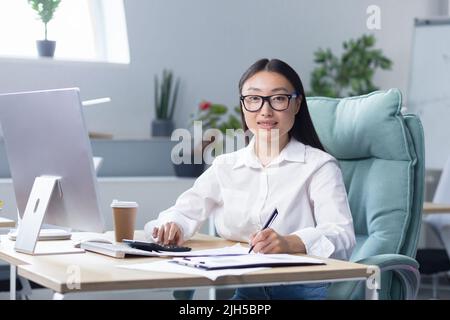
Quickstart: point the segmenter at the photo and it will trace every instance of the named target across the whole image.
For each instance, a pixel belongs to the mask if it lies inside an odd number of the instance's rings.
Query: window
[[[57,41],[55,58],[75,60],[85,60],[104,61],[118,63],[129,63],[129,49],[123,0],[62,0],[52,20],[48,25],[48,39]],[[36,12],[32,9],[27,0],[0,0],[2,9],[0,13],[0,55],[18,57],[37,57],[35,41],[44,39],[44,25],[38,18]]]

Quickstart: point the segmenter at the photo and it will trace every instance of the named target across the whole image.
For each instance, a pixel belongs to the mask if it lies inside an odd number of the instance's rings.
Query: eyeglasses
[[[283,111],[289,108],[289,104],[291,99],[299,96],[295,93],[291,94],[280,94],[268,96],[251,95],[241,96],[240,100],[243,106],[247,111],[252,112],[256,112],[260,110],[263,106],[265,101],[267,101],[270,107],[274,110],[279,111]]]

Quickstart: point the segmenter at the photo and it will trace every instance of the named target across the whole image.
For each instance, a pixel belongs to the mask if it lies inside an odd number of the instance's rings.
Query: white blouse
[[[323,257],[329,257],[348,260],[355,244],[353,224],[341,171],[335,158],[321,150],[302,144],[292,137],[287,146],[264,168],[254,152],[254,139],[243,149],[216,157],[212,164],[195,182],[193,187],[181,194],[173,206],[159,214],[159,218],[146,224],[145,231],[148,240],[154,240],[151,235],[154,227],[169,222],[177,222],[181,228],[184,240],[188,240],[212,214],[217,232],[221,237],[230,240],[248,242],[251,234],[260,230],[275,208],[278,210],[278,215],[270,227],[281,235],[297,235],[304,243],[308,254]]]

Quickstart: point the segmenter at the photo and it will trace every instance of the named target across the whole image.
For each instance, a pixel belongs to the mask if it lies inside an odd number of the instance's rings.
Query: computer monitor
[[[0,120],[19,214],[22,218],[17,237],[16,250],[29,253],[35,253],[30,247],[30,242],[36,242],[42,223],[71,228],[80,231],[102,232],[104,228],[104,221],[99,209],[97,194],[98,187],[93,164],[91,147],[84,120],[78,88],[63,89],[5,94],[0,94]]]

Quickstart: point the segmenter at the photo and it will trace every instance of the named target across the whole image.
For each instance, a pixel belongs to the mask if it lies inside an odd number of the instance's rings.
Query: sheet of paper
[[[247,255],[249,248],[242,246],[239,243],[232,246],[223,247],[214,249],[194,250],[186,252],[162,252],[156,254],[159,256],[176,256],[185,257],[206,256],[239,255]]]
[[[196,275],[205,277],[213,280],[213,281],[222,276],[233,275],[240,275],[261,270],[268,269],[266,268],[255,268],[233,269],[229,269],[217,270],[209,271],[182,265],[175,263],[171,260],[166,260],[149,263],[138,264],[128,265],[120,265],[117,267],[128,269],[145,271],[156,272],[162,272],[183,274]]]
[[[250,255],[226,256],[189,257],[175,258],[173,260],[180,264],[193,267],[208,268],[233,268],[248,267],[270,267],[294,265],[306,265],[323,264],[325,263],[321,260],[309,257],[286,254],[248,254]]]

